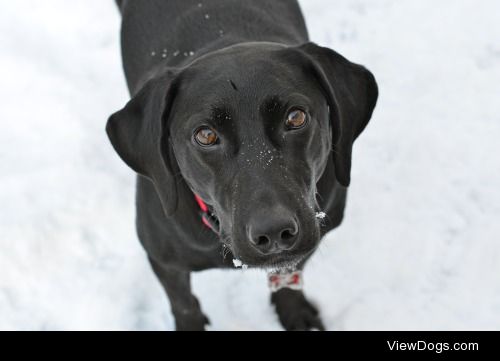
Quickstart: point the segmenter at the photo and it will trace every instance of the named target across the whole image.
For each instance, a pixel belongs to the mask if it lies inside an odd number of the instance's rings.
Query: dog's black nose
[[[251,244],[259,251],[264,254],[276,253],[285,250],[289,250],[293,248],[296,242],[299,229],[298,224],[292,216],[276,213],[271,216],[266,212],[262,212],[248,223],[249,236]]]

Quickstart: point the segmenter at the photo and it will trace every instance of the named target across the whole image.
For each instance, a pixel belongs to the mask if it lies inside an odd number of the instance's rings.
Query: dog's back
[[[138,1],[116,0],[123,17],[122,30],[122,48],[125,71],[132,94],[145,73],[154,66],[161,63],[171,66],[178,66],[189,62],[203,54],[214,50],[242,42],[265,41],[293,45],[301,44],[308,40],[306,25],[296,0],[169,0],[144,0]]]

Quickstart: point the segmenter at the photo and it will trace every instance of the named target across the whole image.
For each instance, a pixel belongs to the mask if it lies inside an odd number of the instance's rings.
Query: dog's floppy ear
[[[353,63],[331,49],[319,46],[313,43],[308,43],[295,48],[309,58],[309,70],[313,72],[315,76],[320,83],[327,98],[329,107],[333,134],[334,160],[337,180],[344,186],[348,186],[350,182],[351,158],[353,142],[363,130],[371,118],[378,96],[378,88],[374,77],[371,72],[362,66]]]
[[[111,115],[106,126],[106,131],[114,148],[125,163],[138,173],[148,178],[153,182],[166,214],[170,215],[175,212],[177,205],[177,189],[170,158],[167,121],[176,91],[176,76],[174,72],[169,70],[145,83],[138,93],[128,102],[124,108]]]

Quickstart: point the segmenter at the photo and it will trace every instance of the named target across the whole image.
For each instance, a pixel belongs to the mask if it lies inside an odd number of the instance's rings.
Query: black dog
[[[352,63],[334,51],[309,42],[304,20],[297,2],[292,0],[125,0],[118,2],[122,15],[122,50],[125,73],[132,98],[124,108],[111,116],[107,125],[108,136],[119,155],[137,174],[137,224],[138,234],[155,272],[168,294],[178,330],[202,330],[208,322],[190,288],[190,272],[218,267],[250,266],[276,270],[270,279],[274,290],[271,299],[286,330],[323,328],[317,312],[299,289],[299,273],[286,274],[300,269],[317,247],[323,235],[341,223],[346,200],[346,189],[350,181],[352,143],[367,125],[377,100],[378,91],[374,76],[363,67]]]

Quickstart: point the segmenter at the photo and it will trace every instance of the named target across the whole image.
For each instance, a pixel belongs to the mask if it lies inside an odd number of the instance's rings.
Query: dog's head
[[[337,182],[346,187],[350,181],[351,153],[353,142],[369,121],[377,99],[377,85],[371,73],[363,67],[350,62],[334,51],[309,43],[295,48],[268,43],[248,43],[227,48],[202,56],[183,69],[166,69],[158,76],[148,81],[125,107],[110,117],[106,129],[115,149],[126,163],[137,172],[151,179],[155,186],[167,216],[173,214],[177,207],[177,171],[191,189],[213,208],[220,222],[221,238],[245,264],[265,267],[295,263],[314,250],[320,239],[319,222],[317,218],[316,185],[332,156]]]

